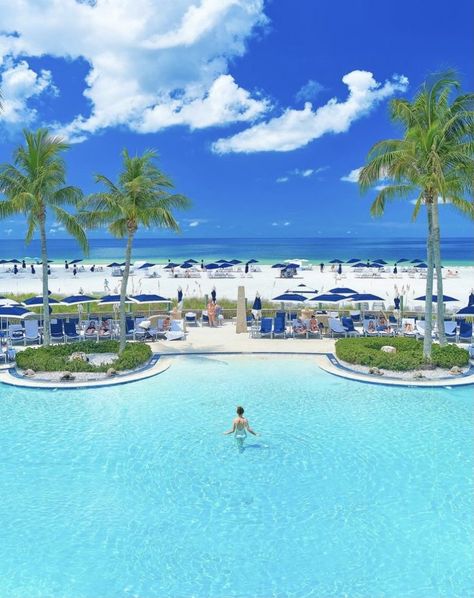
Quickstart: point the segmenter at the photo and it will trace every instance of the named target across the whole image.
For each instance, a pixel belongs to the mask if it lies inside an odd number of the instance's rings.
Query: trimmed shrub
[[[119,342],[114,340],[107,340],[99,342],[89,341],[35,348],[32,347],[17,353],[16,360],[17,366],[21,369],[31,369],[37,372],[52,372],[59,371],[82,372],[106,372],[110,368],[120,371],[134,369],[144,364],[150,359],[152,352],[148,345],[139,343],[127,343],[123,352],[118,354]],[[95,365],[79,360],[68,361],[69,356],[73,353],[78,351],[88,353],[114,353],[118,355],[113,362],[101,365]]]
[[[424,364],[423,355],[423,342],[414,338],[394,337],[368,337],[366,338],[350,338],[338,339],[336,343],[336,354],[338,358],[349,363],[396,371],[409,371],[418,369]],[[448,369],[454,366],[465,367],[469,362],[469,356],[467,351],[454,345],[447,345],[442,347],[434,343],[432,351],[432,365]],[[396,348],[396,353],[386,353],[380,350],[383,345],[389,345]]]

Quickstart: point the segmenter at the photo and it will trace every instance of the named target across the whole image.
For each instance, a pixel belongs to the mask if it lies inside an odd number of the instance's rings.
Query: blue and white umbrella
[[[444,294],[442,299],[443,303],[449,302],[453,302],[460,301],[457,299],[452,297]],[[416,301],[426,301],[426,295],[424,295],[413,299]],[[433,304],[438,302],[438,297],[435,293],[432,296],[432,300]]]
[[[173,262],[169,262],[164,268],[165,269],[173,269],[179,266],[179,264]]]
[[[352,258],[346,261],[347,264],[353,264],[357,263],[361,261],[361,258]]]
[[[307,297],[304,296],[300,294],[294,293],[285,293],[283,294],[273,298],[272,301],[285,302],[303,302],[307,300]]]
[[[474,316],[474,305],[469,305],[462,308],[458,311],[456,312],[456,316],[461,317],[470,316]]]
[[[106,295],[100,298],[99,305],[112,305],[118,303],[120,303],[120,295],[118,294],[112,294],[110,295]],[[126,296],[125,301],[125,303],[131,304],[136,302],[131,299],[130,297]]]
[[[20,306],[4,306],[0,305],[0,318],[13,319],[24,319],[31,316],[36,316],[38,315]]]
[[[215,263],[209,263],[204,266],[206,270],[212,270],[217,269],[221,267],[221,264]]]
[[[94,303],[99,301],[99,299],[91,296],[78,294],[79,295],[74,295],[63,298],[61,302],[63,304],[72,306],[81,304]]]
[[[385,260],[381,259],[376,259],[375,261],[374,259],[372,263],[376,263],[378,264],[385,265],[388,263]]]
[[[340,264],[344,263],[343,260],[335,259],[334,259],[329,262],[329,263],[334,264]]]
[[[255,298],[254,302],[252,306],[252,310],[259,311],[263,310],[262,309],[262,303],[259,294],[257,294]]]
[[[348,297],[349,300],[356,303],[370,301],[381,301],[385,300],[383,298],[373,294],[367,293],[357,293]]]
[[[137,269],[146,269],[154,267],[156,264],[151,263],[147,262],[143,263],[145,264],[140,265]]]
[[[349,288],[341,287],[335,287],[337,288],[330,289],[329,292],[330,293],[334,294],[347,295],[355,294],[357,292],[354,290]]]
[[[24,306],[33,307],[42,307],[43,305],[43,297],[41,296],[35,296],[27,299],[22,302]],[[48,299],[49,305],[58,304],[62,303],[61,302],[53,298],[49,297]]]
[[[346,300],[347,296],[341,294],[323,293],[325,294],[318,295],[309,299],[310,302],[325,303],[337,303]]]
[[[19,302],[13,299],[6,298],[2,296],[1,298],[0,296],[0,306],[10,307],[13,306],[19,306],[20,304]]]
[[[170,300],[159,295],[155,294],[141,294],[137,295],[132,295],[130,298],[131,301],[138,304],[164,303],[169,303]]]

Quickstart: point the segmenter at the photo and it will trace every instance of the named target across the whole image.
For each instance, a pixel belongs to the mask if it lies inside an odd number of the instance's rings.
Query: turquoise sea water
[[[1,500],[0,505],[0,596],[11,598],[186,598],[190,597],[445,598],[468,598],[472,589],[473,493],[472,388],[430,390],[376,386],[335,378],[317,369],[309,358],[222,357],[217,359],[200,357],[178,358],[165,374],[139,383],[107,389],[50,392],[15,389],[0,385]],[[262,436],[247,438],[245,450],[239,454],[234,439],[221,434],[230,427],[236,404],[243,404],[252,425]]]
[[[299,258],[308,259],[317,263],[337,258],[345,260],[355,257],[363,259],[384,259],[389,262],[404,258],[412,259],[416,258],[424,259],[426,254],[424,239],[404,238],[389,238],[379,239],[371,237],[335,238],[229,238],[216,239],[168,237],[164,238],[135,239],[133,259],[165,262],[169,259],[177,262],[192,258],[197,260],[234,259],[248,260],[254,258],[265,264],[286,259]],[[445,265],[474,265],[474,244],[472,238],[451,238],[442,240],[442,258]],[[90,240],[90,260],[101,263],[117,260],[121,261],[124,253],[124,242],[113,238]],[[40,251],[38,242],[34,241],[26,248],[22,240],[0,240],[0,258],[8,259],[39,256]],[[82,253],[75,242],[70,239],[49,239],[49,256],[55,260],[72,259],[82,257]]]

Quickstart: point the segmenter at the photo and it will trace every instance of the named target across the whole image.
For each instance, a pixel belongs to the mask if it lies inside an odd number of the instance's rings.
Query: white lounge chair
[[[426,334],[425,325],[425,321],[423,320],[417,320],[416,323],[416,338],[419,339],[424,338],[425,334]],[[436,335],[434,330],[432,330],[431,335],[434,339]]]
[[[416,328],[416,319],[414,318],[402,318],[401,334],[404,336],[411,337],[416,337],[417,333]]]
[[[8,337],[9,337],[12,344],[23,341],[24,339],[24,330],[21,324],[10,324],[8,328]]]
[[[330,331],[332,338],[335,334],[337,335],[341,335],[345,337],[346,337],[350,334],[344,327],[339,319],[333,318],[329,317],[331,318],[328,318],[328,323]]]
[[[380,334],[377,330],[376,324],[376,320],[373,318],[369,319],[363,319],[363,332],[365,336],[377,336]]]
[[[39,324],[38,320],[25,320],[24,344],[26,345],[29,341],[34,343],[39,342],[40,338],[39,328]]]
[[[178,320],[171,320],[170,330],[165,333],[165,338],[168,340],[180,340],[185,338],[185,333],[183,329],[182,321]]]

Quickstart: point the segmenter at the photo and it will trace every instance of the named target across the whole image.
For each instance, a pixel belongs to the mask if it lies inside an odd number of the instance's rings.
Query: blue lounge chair
[[[273,320],[274,319],[266,317],[268,318],[262,318],[260,327],[259,336],[262,337],[267,336],[271,338],[272,336],[272,328]]]
[[[473,334],[473,323],[462,320],[460,323],[459,333],[458,338],[459,342],[466,342],[471,343]]]
[[[50,323],[50,327],[51,341],[54,341],[63,342],[64,340],[63,321],[64,320],[60,319],[55,322]]]
[[[285,318],[281,316],[279,316],[275,318],[273,328],[273,332],[272,337],[278,336],[282,336],[284,339],[286,336],[286,329]]]
[[[25,334],[24,333],[24,327],[20,324],[10,324],[8,328],[8,336],[12,345],[18,342],[23,342]]]
[[[126,326],[126,338],[134,338],[135,328],[134,322],[132,318],[131,317],[127,317],[125,322]]]
[[[456,322],[452,320],[446,320],[448,321],[444,321],[444,328],[445,336],[447,340],[456,340]]]
[[[25,320],[24,324],[25,326],[24,336],[24,340],[25,346],[28,342],[39,343],[40,340],[39,325],[38,320]]]
[[[68,321],[70,322],[64,322],[64,336],[66,343],[70,340],[72,341],[76,341],[80,340],[80,336],[77,332],[76,325],[74,322]]]

